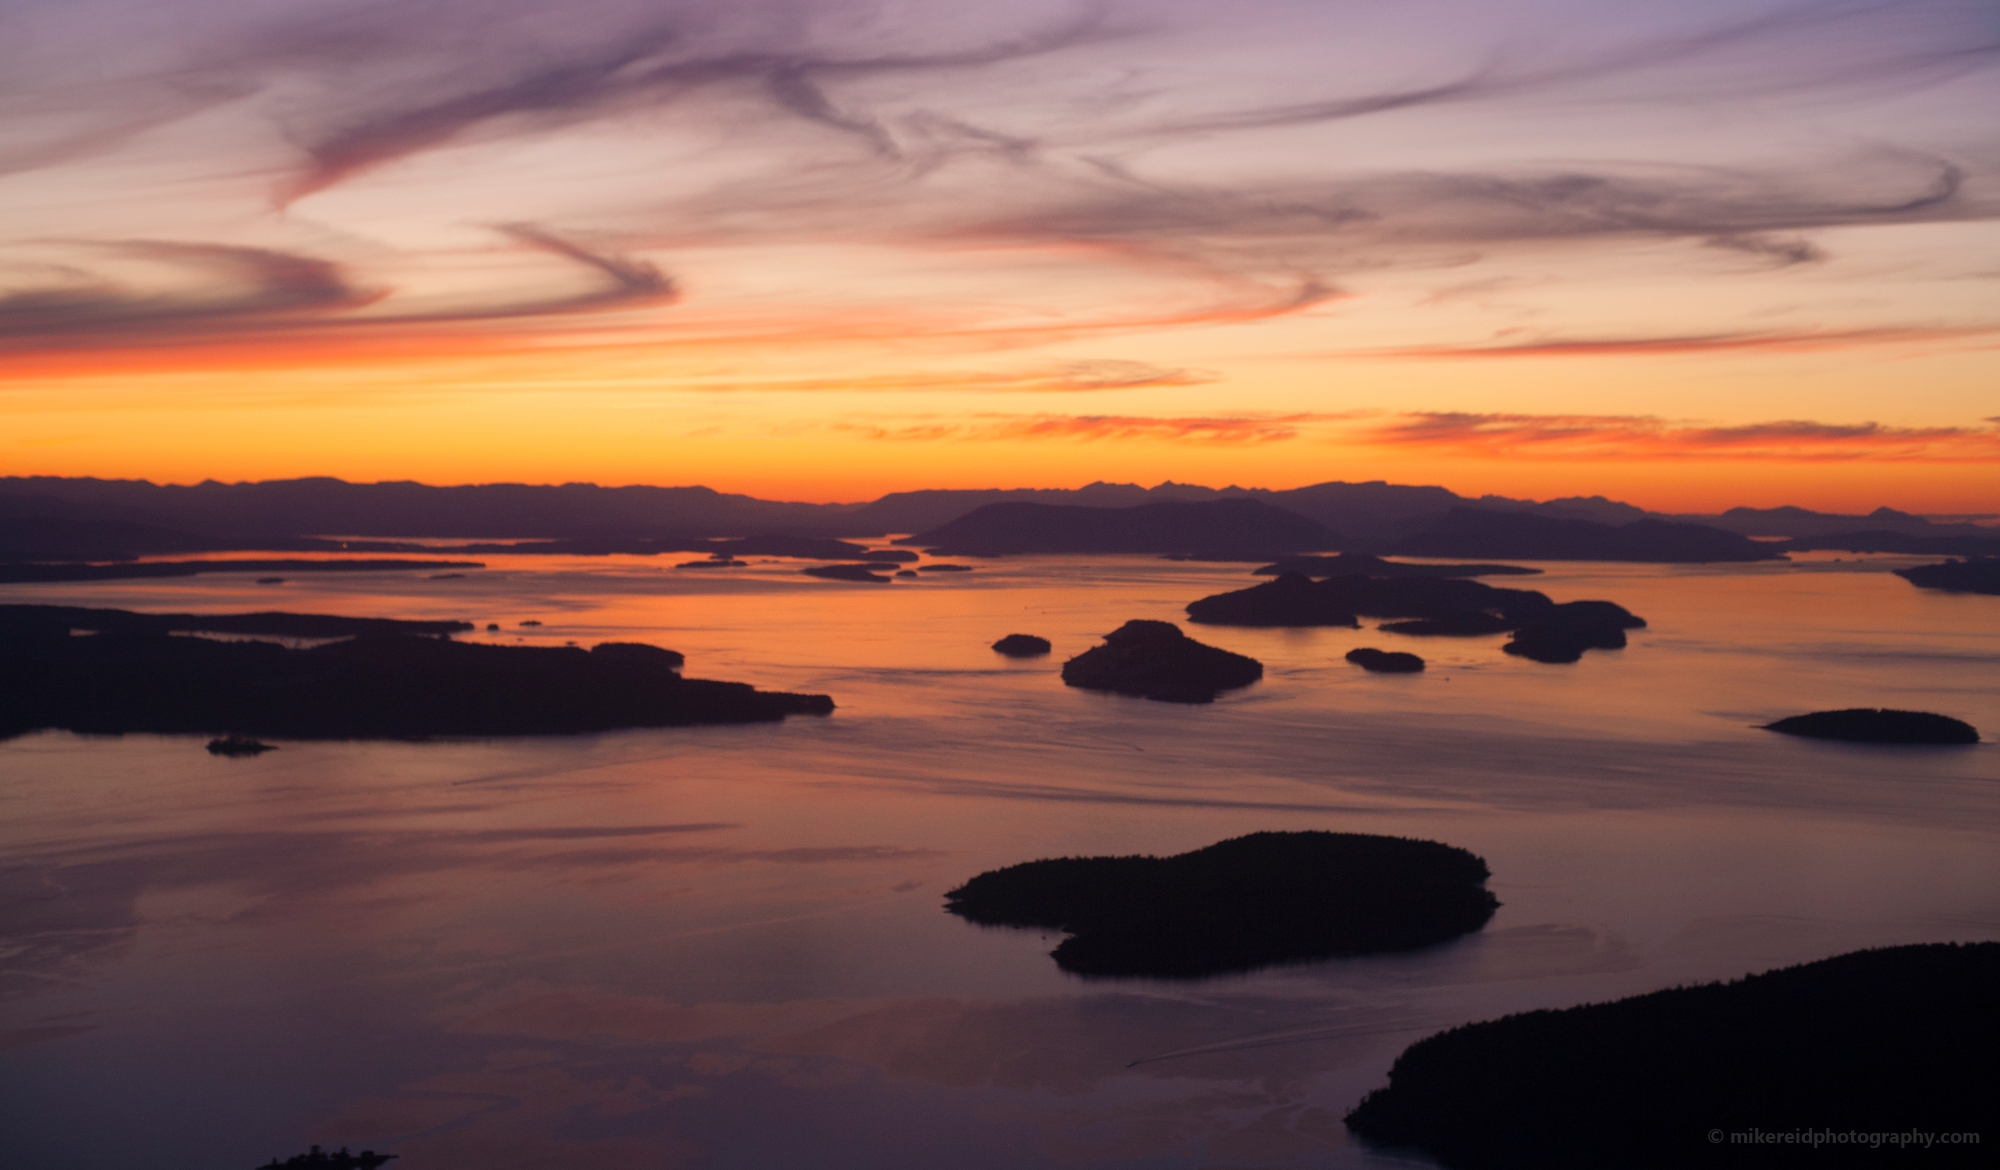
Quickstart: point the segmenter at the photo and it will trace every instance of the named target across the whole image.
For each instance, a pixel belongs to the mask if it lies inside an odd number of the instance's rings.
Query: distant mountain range
[[[818,504],[771,501],[695,487],[494,484],[439,487],[407,482],[359,484],[328,478],[182,486],[90,478],[0,477],[0,560],[100,560],[233,549],[372,552],[405,551],[391,544],[329,541],[329,537],[590,541],[611,552],[626,543],[773,535],[825,538],[868,537],[936,531],[989,504],[1057,505],[1070,528],[1099,529],[1077,511],[1241,499],[1279,508],[1341,537],[1335,545],[1359,551],[1415,550],[1419,547],[1559,548],[1563,539],[1587,551],[1617,547],[1617,541],[1669,539],[1692,560],[1731,546],[1736,552],[1712,559],[1750,559],[1737,543],[1680,531],[1689,525],[1742,537],[1787,538],[1786,548],[1854,546],[1933,554],[1990,552],[2000,543],[2000,530],[1967,523],[1939,523],[1884,507],[1866,515],[1838,515],[1797,508],[1735,508],[1719,515],[1661,515],[1598,496],[1535,501],[1493,496],[1466,498],[1441,487],[1332,482],[1283,491],[1164,483],[1151,488],[1099,482],[1077,489],[930,490],[892,493],[868,503]],[[1506,513],[1556,525],[1481,522],[1479,513]],[[1548,553],[1487,551],[1430,554],[1550,558]],[[1625,531],[1641,521],[1650,525],[1623,539],[1594,533],[1595,526]],[[1157,532],[1139,543],[1161,544]]]

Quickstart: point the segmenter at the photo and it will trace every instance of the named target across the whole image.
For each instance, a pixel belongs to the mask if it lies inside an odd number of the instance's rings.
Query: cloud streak
[[[2000,426],[1896,427],[1876,423],[1832,424],[1803,420],[1785,420],[1733,426],[1700,425],[1639,416],[1552,415],[1417,412],[1369,428],[1358,437],[1370,445],[1481,458],[1539,460],[1672,460],[1681,459],[1834,462],[1861,460],[1896,462],[1970,463],[2000,461]]]
[[[17,351],[96,346],[109,340],[166,341],[250,335],[305,334],[330,329],[378,329],[540,317],[671,302],[679,295],[673,280],[649,262],[591,250],[534,224],[508,224],[497,230],[528,248],[574,263],[606,278],[599,288],[578,293],[397,312],[367,312],[392,295],[389,289],[360,287],[340,264],[313,256],[270,249],[159,241],[122,241],[105,245],[56,245],[79,262],[38,266],[39,285],[0,294],[0,347]],[[147,266],[149,280],[108,275],[92,259],[107,258],[117,267]]]
[[[853,422],[836,424],[837,430],[871,439],[890,441],[1034,442],[1039,441],[1112,442],[1161,442],[1221,446],[1242,446],[1280,443],[1298,438],[1312,425],[1352,418],[1353,414],[1300,412],[1280,415],[1198,416],[1160,417],[1129,415],[1009,415],[979,414],[968,419],[904,423],[875,423]]]
[[[1540,358],[1698,355],[1744,351],[1807,352],[1881,346],[1974,342],[2000,334],[2000,323],[1951,327],[1889,326],[1861,329],[1752,332],[1683,336],[1551,339],[1508,341],[1463,346],[1441,345],[1368,352],[1382,356],[1435,359]]]

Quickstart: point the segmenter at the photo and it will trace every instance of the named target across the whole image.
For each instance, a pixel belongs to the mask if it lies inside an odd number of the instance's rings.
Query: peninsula
[[[25,606],[0,606],[0,655],[10,666],[0,678],[0,736],[48,728],[95,734],[142,732],[313,739],[560,734],[631,728],[777,721],[791,714],[826,714],[834,708],[828,696],[762,692],[745,684],[681,678],[679,653],[647,645],[607,643],[593,649],[462,644],[421,627],[465,627],[466,623],[401,623],[314,615],[258,614],[198,617]],[[296,650],[273,642],[174,636],[188,630],[308,637],[342,639]]]
[[[1389,1070],[1387,1086],[1368,1094],[1346,1118],[1348,1128],[1371,1144],[1420,1150],[1452,1170],[1538,1170],[1554,1166],[1669,1170],[1698,1165],[1870,1166],[1927,1155],[1925,1165],[1985,1165],[1991,1150],[1957,1147],[1918,1150],[1828,1144],[1822,1147],[1756,1143],[1750,1135],[1765,1131],[1831,1127],[1836,1133],[1977,1132],[1994,1118],[1993,1054],[2000,1043],[2000,943],[1915,945],[1855,952],[1724,983],[1679,987],[1607,1003],[1508,1016],[1432,1035],[1406,1049]]]
[[[2000,555],[1970,558],[1895,570],[1895,574],[1922,588],[1953,592],[2000,595]]]

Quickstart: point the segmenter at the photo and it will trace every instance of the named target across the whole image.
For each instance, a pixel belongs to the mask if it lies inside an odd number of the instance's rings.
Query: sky
[[[1017,0],[1007,5],[847,0],[9,0],[0,29],[0,472],[184,481],[336,475],[351,479],[694,484],[788,500],[856,500],[916,487],[1075,486],[1095,479],[1273,487],[1374,478],[1536,498],[1597,493],[1668,511],[1752,505],[2000,513],[2000,7],[1991,0],[1687,0],[1670,6],[1583,0]]]

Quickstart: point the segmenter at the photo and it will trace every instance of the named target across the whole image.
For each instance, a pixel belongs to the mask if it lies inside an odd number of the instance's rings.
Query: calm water
[[[0,600],[228,612],[257,608],[502,622],[498,641],[644,640],[686,652],[689,674],[834,695],[838,712],[774,726],[426,744],[290,743],[256,760],[215,760],[196,737],[34,735],[0,744],[0,1154],[20,1166],[241,1170],[315,1142],[399,1151],[398,1168],[1360,1166],[1402,1164],[1350,1142],[1339,1120],[1407,1043],[1441,1027],[1515,1010],[1592,1001],[1900,942],[2000,938],[2000,747],[1892,750],[1788,740],[1750,727],[1788,713],[1861,704],[1940,710],[2000,735],[2000,599],[1923,593],[1882,570],[1893,561],[1701,568],[1557,565],[1527,584],[1560,600],[1607,597],[1650,619],[1629,648],[1560,668],[1503,657],[1499,638],[1416,640],[1364,631],[1188,630],[1267,663],[1266,681],[1203,709],[1100,696],[1061,687],[1058,665],[1130,617],[1178,619],[1187,600],[1253,582],[1242,566],[1024,559],[891,587],[814,582],[777,563],[699,580],[644,559],[487,558],[492,568],[449,582],[402,574],[308,578],[262,588],[239,576],[0,589]],[[1176,852],[1257,829],[1327,829],[1429,836],[1484,855],[1504,907],[1480,934],[1417,955],[1334,961],[1202,982],[1083,981],[1057,971],[1042,932],[980,929],[941,913],[941,893],[981,870],[1052,854]],[[1418,650],[1432,665],[1418,677],[1367,676],[1340,659],[1361,644]],[[1008,663],[985,646],[1010,631],[1050,637],[1051,659]]]

